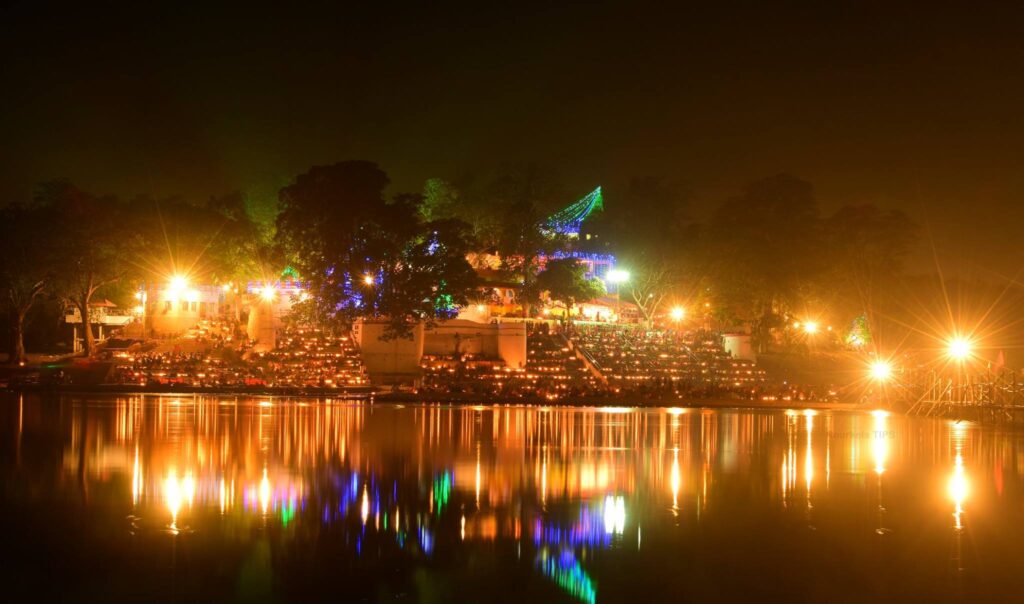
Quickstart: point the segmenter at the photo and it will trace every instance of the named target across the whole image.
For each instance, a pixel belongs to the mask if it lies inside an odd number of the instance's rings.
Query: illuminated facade
[[[224,300],[222,287],[209,285],[191,285],[181,280],[173,279],[168,283],[148,283],[136,296],[144,309],[144,323],[146,335],[156,337],[168,337],[182,334],[195,325],[202,319],[218,317]]]

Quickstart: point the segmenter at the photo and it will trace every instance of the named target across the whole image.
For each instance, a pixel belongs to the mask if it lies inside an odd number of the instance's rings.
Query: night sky
[[[522,3],[450,5],[373,2],[261,8],[249,3],[221,9],[83,3],[75,9],[16,1],[0,8],[0,193],[5,201],[29,198],[33,182],[64,176],[87,190],[129,197],[139,193],[200,199],[238,189],[264,199],[310,165],[355,158],[375,159],[390,173],[396,190],[417,190],[428,176],[457,177],[507,162],[540,162],[558,170],[568,189],[582,194],[601,183],[609,189],[606,203],[615,203],[614,191],[631,176],[659,175],[690,183],[699,212],[757,178],[787,171],[813,182],[825,211],[846,203],[872,202],[905,210],[927,227],[925,246],[933,241],[946,263],[961,262],[979,276],[1013,275],[1024,263],[1024,246],[1019,243],[1024,217],[1024,7],[928,3],[916,5],[816,3],[754,8],[724,3],[711,9],[574,4],[555,7]]]

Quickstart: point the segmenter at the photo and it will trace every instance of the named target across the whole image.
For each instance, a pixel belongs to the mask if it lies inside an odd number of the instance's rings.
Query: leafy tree
[[[630,264],[630,281],[622,285],[623,289],[628,290],[631,298],[637,306],[644,318],[645,323],[649,328],[653,323],[653,319],[663,304],[678,287],[680,271],[662,257],[656,257],[646,256]]]
[[[243,279],[255,274],[275,274],[280,271],[280,260],[273,257],[267,233],[252,220],[241,195],[234,193],[225,196],[212,198],[204,204],[193,204],[180,199],[157,201],[146,198],[135,199],[131,205],[139,232],[146,242],[145,253],[140,255],[139,261],[143,276],[163,280],[175,275],[183,275],[194,281],[220,283]]]
[[[897,210],[884,211],[873,205],[844,206],[825,221],[823,230],[829,266],[824,282],[833,296],[833,308],[844,308],[849,317],[866,316],[868,330],[875,328],[880,293],[894,290],[895,281],[902,269],[902,265],[916,239],[918,228],[904,213]]]
[[[682,184],[660,177],[633,177],[618,202],[607,204],[602,212],[590,217],[583,227],[583,241],[587,241],[587,235],[601,247],[611,247],[621,257],[665,257],[671,262],[677,262],[687,248],[686,244],[690,239],[691,223],[689,219],[689,193]]]
[[[719,306],[729,311],[735,319],[750,324],[757,344],[762,351],[767,343],[767,330],[787,311],[798,306],[802,296],[822,271],[822,241],[818,207],[810,184],[792,176],[779,174],[750,184],[741,196],[728,200],[716,209],[710,221],[702,247],[704,265],[709,268],[708,281]]]
[[[605,294],[603,284],[598,280],[585,278],[586,269],[577,258],[558,258],[549,260],[546,264],[545,269],[537,275],[536,286],[538,291],[547,293],[552,300],[559,303],[566,308],[566,321],[570,321],[573,308],[577,302],[590,300]]]
[[[476,286],[475,275],[465,259],[470,238],[468,225],[457,220],[420,221],[420,196],[401,196],[388,203],[383,194],[390,180],[374,162],[349,161],[326,166],[314,167],[281,191],[276,239],[292,264],[310,284],[314,294],[302,310],[309,316],[348,327],[358,317],[387,319],[389,336],[406,336],[414,323],[450,316],[455,305],[464,304],[468,293]]]
[[[54,266],[49,256],[48,241],[51,225],[50,217],[44,208],[30,205],[14,204],[0,209],[0,237],[5,242],[6,250],[0,257],[0,311],[7,320],[9,339],[7,343],[8,363],[19,364],[25,361],[24,335],[27,317],[33,306],[51,284]]]
[[[425,222],[456,217],[463,206],[460,193],[453,184],[441,178],[430,178],[425,182],[422,194],[423,200],[419,207],[419,214]]]
[[[54,271],[52,293],[66,305],[76,307],[83,318],[85,353],[90,356],[95,353],[95,338],[88,320],[90,305],[95,294],[103,289],[110,289],[139,267],[136,260],[141,241],[133,224],[130,209],[113,198],[91,195],[63,181],[44,184],[37,193],[37,203],[47,207],[53,217],[49,239]]]
[[[630,281],[622,286],[623,291],[636,303],[648,326],[665,301],[682,288],[682,283],[688,279],[687,268],[696,266],[693,256],[697,234],[696,225],[689,220],[689,193],[682,184],[661,177],[639,177],[631,179],[619,202],[607,204],[603,212],[592,217],[584,224],[581,245],[595,251],[614,250],[620,265],[627,268],[631,276]]]
[[[499,233],[498,248],[503,268],[510,273],[523,284],[520,302],[524,308],[524,313],[528,316],[530,306],[537,303],[536,296],[530,293],[537,291],[535,285],[540,257],[546,253],[551,253],[557,245],[541,228],[546,217],[534,202],[522,201],[507,206]]]

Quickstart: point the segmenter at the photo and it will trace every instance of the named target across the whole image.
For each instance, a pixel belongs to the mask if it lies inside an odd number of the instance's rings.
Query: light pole
[[[965,361],[969,359],[972,354],[973,344],[969,339],[961,336],[957,336],[948,341],[947,352],[948,356],[955,362],[957,367],[956,402],[959,404],[966,403],[966,398],[963,391],[963,366]]]
[[[619,321],[621,318],[621,298],[620,294],[621,284],[626,283],[629,279],[630,275],[627,270],[613,269],[608,271],[606,278],[608,282],[616,285],[615,289],[616,297],[616,314]]]

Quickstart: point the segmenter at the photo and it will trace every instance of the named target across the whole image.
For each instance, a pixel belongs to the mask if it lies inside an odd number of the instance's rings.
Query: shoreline
[[[860,403],[806,400],[782,400],[762,401],[723,398],[711,399],[656,399],[638,400],[630,396],[608,397],[585,397],[552,401],[543,397],[530,397],[499,399],[470,395],[446,394],[441,395],[401,392],[382,392],[372,387],[346,388],[207,388],[191,387],[173,388],[157,387],[149,388],[130,385],[99,385],[95,386],[27,386],[1,391],[13,394],[121,395],[126,396],[146,395],[161,396],[239,396],[308,399],[334,398],[392,404],[444,404],[464,406],[479,405],[504,405],[542,407],[618,407],[634,409],[652,408],[721,409],[731,408],[776,410],[797,409],[846,411],[875,409],[879,406]]]

